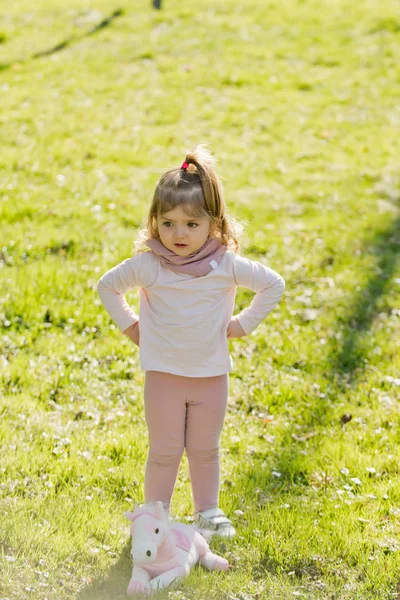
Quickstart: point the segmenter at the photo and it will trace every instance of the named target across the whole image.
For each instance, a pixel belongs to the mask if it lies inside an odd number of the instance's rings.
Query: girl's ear
[[[133,522],[134,518],[134,514],[135,513],[127,511],[129,512],[125,512],[125,515],[129,520]]]

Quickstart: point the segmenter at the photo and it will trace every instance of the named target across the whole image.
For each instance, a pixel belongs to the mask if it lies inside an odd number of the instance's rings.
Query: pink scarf
[[[162,265],[167,268],[175,272],[187,274],[199,277],[207,275],[212,270],[217,268],[222,257],[228,249],[224,246],[219,238],[208,238],[203,246],[195,252],[187,256],[180,256],[165,247],[159,239],[150,238],[146,243],[153,253],[158,256]]]

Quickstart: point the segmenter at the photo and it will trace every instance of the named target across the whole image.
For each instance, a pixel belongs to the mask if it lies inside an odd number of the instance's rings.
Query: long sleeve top
[[[128,290],[139,287],[140,307],[140,363],[143,371],[153,370],[191,377],[207,377],[220,375],[232,371],[233,361],[229,353],[227,331],[233,312],[237,286],[242,286],[256,293],[251,304],[236,316],[246,335],[250,334],[274,308],[282,296],[285,286],[283,278],[275,271],[259,262],[242,257],[231,251],[226,251],[216,268],[204,276],[199,277],[175,272],[163,266],[153,252],[140,252],[107,271],[98,282],[97,287],[102,303],[117,326],[123,331],[138,321],[139,317],[128,304],[124,296]]]

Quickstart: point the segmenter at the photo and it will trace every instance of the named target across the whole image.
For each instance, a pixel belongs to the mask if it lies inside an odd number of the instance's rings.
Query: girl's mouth
[[[185,247],[188,245],[184,244],[175,244],[175,246],[181,247]]]

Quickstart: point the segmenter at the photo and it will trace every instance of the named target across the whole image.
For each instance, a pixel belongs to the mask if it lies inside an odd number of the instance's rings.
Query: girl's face
[[[205,216],[193,218],[186,213],[181,205],[180,205],[157,218],[157,225],[160,239],[165,247],[180,256],[187,256],[193,253],[203,246],[207,239],[210,233],[210,220]]]

